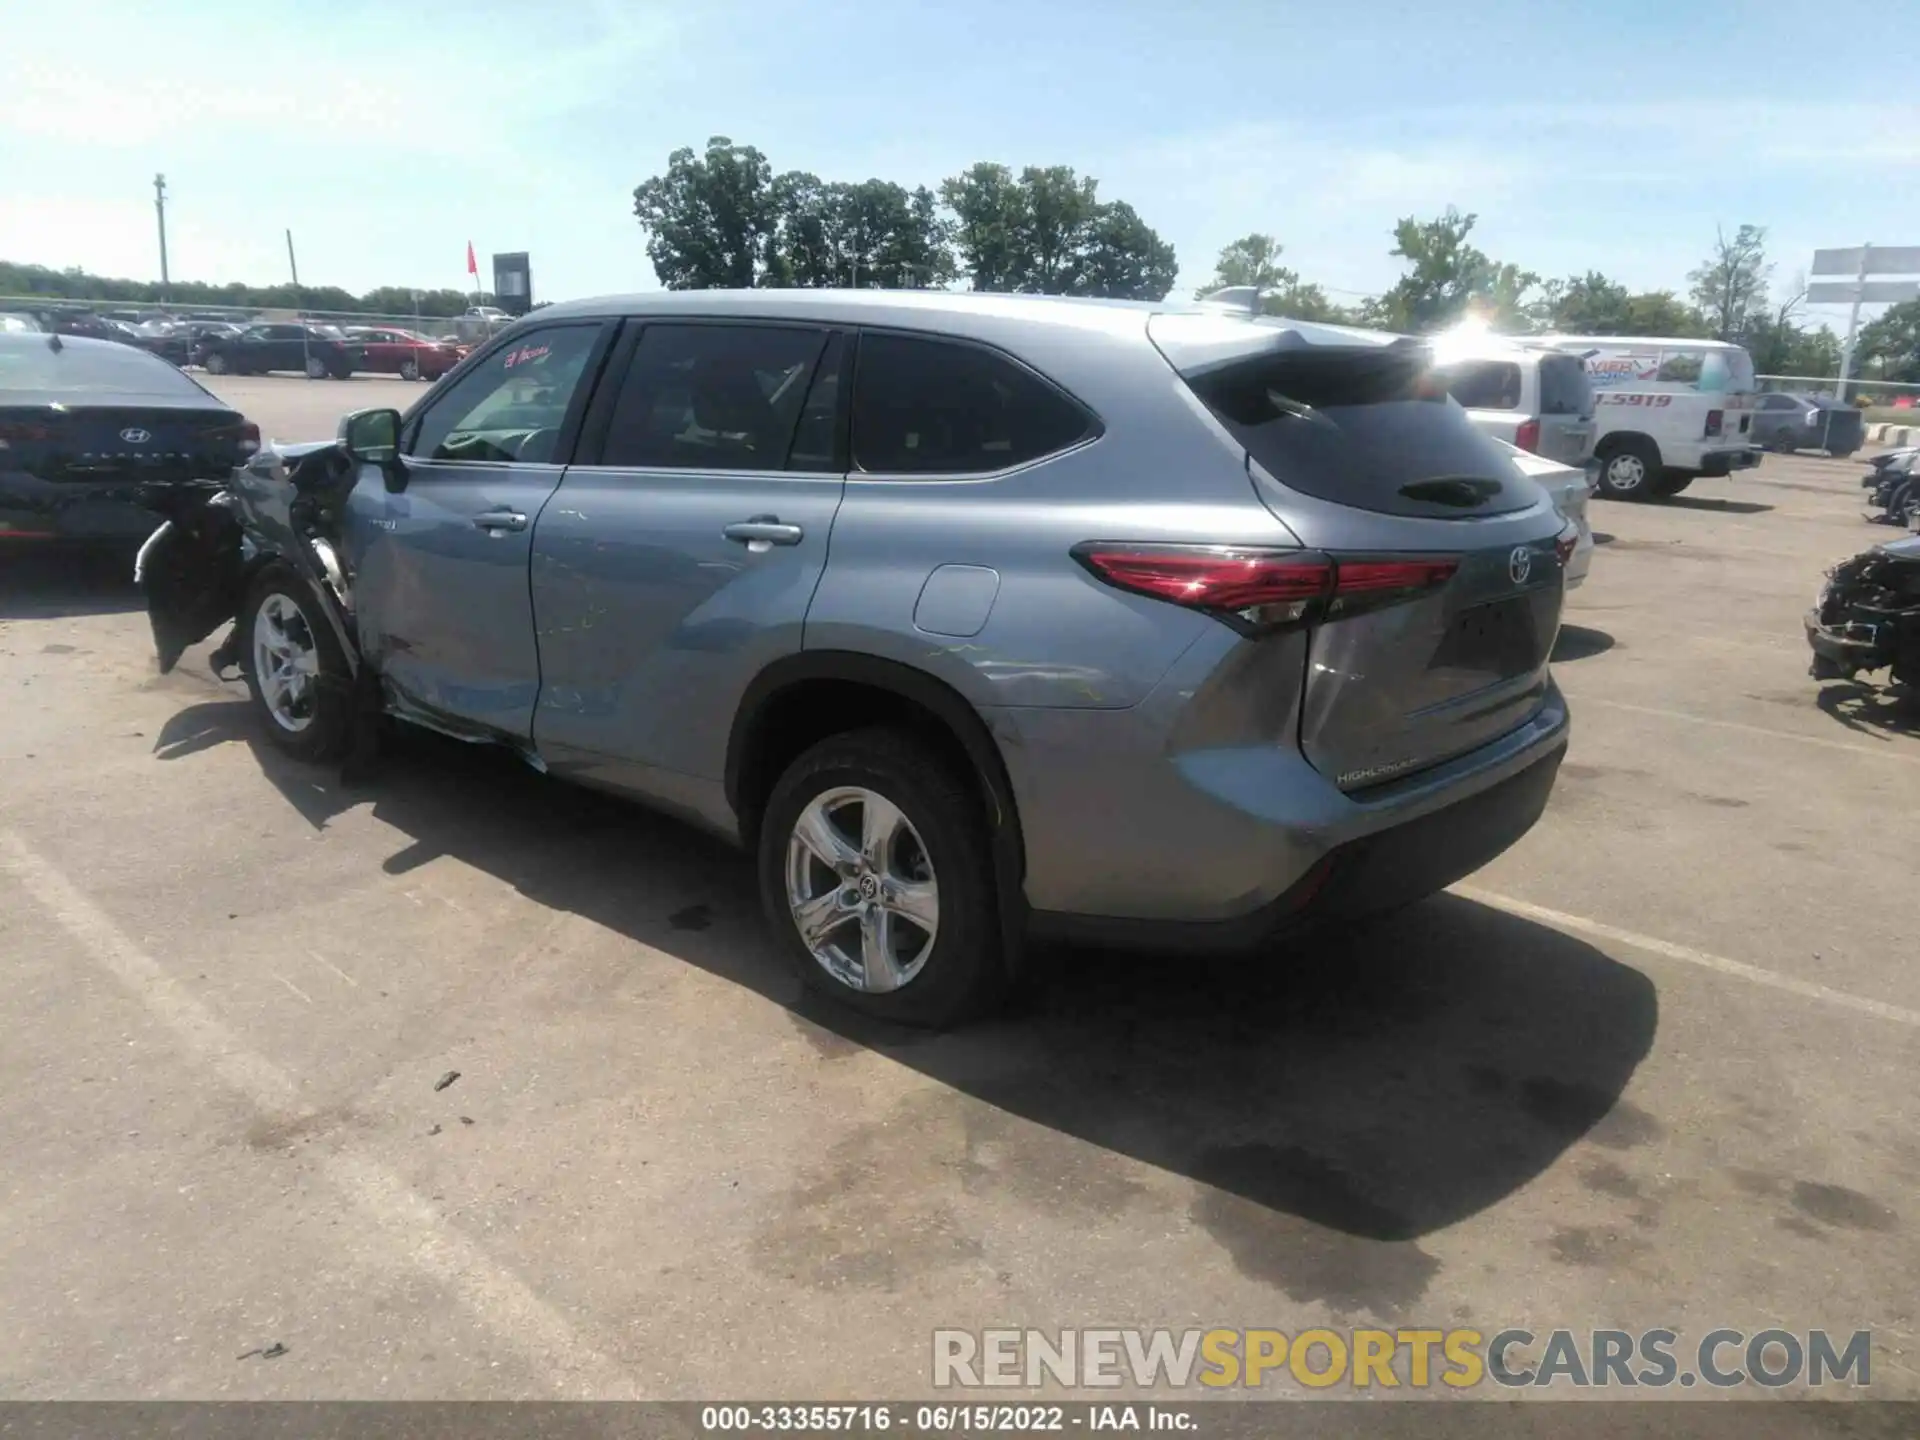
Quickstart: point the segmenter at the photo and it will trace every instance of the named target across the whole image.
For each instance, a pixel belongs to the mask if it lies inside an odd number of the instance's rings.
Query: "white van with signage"
[[[1584,357],[1587,376],[1596,393],[1594,453],[1599,466],[1597,493],[1618,499],[1662,499],[1680,493],[1698,476],[1722,476],[1759,465],[1762,451],[1750,438],[1756,383],[1751,357],[1742,347],[1720,341],[1682,338],[1549,335],[1536,341]]]

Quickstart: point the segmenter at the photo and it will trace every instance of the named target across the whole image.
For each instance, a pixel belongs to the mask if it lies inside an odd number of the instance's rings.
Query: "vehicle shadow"
[[[1920,735],[1920,695],[1898,689],[1885,689],[1860,683],[1831,683],[1821,687],[1817,694],[1816,703],[1822,711],[1850,730],[1880,738],[1890,735]]]
[[[1682,494],[1667,497],[1662,503],[1670,507],[1732,514],[1749,515],[1771,512],[1777,507],[1772,505],[1758,502],[1696,496]]]
[[[115,614],[144,609],[145,601],[132,579],[135,547],[84,548],[32,548],[17,546],[0,549],[0,619],[36,619]]]
[[[868,1020],[805,994],[765,936],[749,862],[724,846],[626,803],[542,778],[506,753],[415,735],[394,738],[369,782],[347,789],[331,771],[291,763],[272,749],[241,701],[210,701],[182,711],[162,730],[155,752],[171,760],[229,740],[251,745],[269,779],[314,826],[360,804],[411,839],[382,865],[395,876],[447,855],[499,878],[542,907],[572,913],[780,1004],[825,1064],[871,1048],[1005,1114],[1205,1183],[1190,1217],[1224,1245],[1240,1268],[1300,1295],[1393,1309],[1418,1294],[1437,1265],[1417,1240],[1497,1203],[1541,1173],[1578,1140],[1621,1152],[1659,1138],[1663,1124],[1620,1097],[1655,1036],[1659,1002],[1649,979],[1579,940],[1489,906],[1445,895],[1358,929],[1252,961],[1056,949],[1036,955],[1034,983],[1008,1015],[950,1034],[926,1034]],[[1061,1174],[1062,1193],[1087,1181]]]
[[[1595,531],[1593,537],[1596,546],[1604,546],[1614,543],[1617,537],[1611,533]]]
[[[1612,649],[1617,643],[1612,635],[1604,631],[1574,624],[1562,624],[1549,658],[1552,663],[1569,663],[1602,654]]]

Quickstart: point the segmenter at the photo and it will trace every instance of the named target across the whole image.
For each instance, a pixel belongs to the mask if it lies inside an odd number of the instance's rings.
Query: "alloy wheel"
[[[255,681],[265,707],[277,725],[291,733],[301,733],[314,722],[320,659],[313,632],[299,606],[288,596],[276,593],[268,595],[255,614],[252,639]]]
[[[858,992],[882,993],[899,989],[918,977],[934,947],[939,923],[939,889],[930,858],[917,830],[894,803],[864,787],[835,787],[814,797],[795,820],[787,845],[786,898],[799,935],[816,962],[837,981]]]

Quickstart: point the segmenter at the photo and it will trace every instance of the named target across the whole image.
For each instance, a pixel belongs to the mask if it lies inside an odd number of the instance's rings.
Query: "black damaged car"
[[[259,448],[259,432],[253,424],[167,361],[125,344],[56,334],[0,333],[0,543],[65,541],[140,543],[155,529],[154,500],[193,481],[222,483]]]

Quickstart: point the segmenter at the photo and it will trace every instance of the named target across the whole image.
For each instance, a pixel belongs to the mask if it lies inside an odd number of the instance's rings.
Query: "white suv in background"
[[[1433,343],[1437,371],[1445,378],[1449,391],[1478,430],[1522,450],[1582,470],[1594,451],[1596,395],[1581,357],[1565,351],[1465,327],[1436,337]]]
[[[1550,495],[1561,514],[1579,527],[1579,541],[1566,569],[1566,587],[1573,590],[1585,580],[1595,546],[1586,510],[1598,477],[1593,458],[1596,396],[1580,356],[1466,327],[1435,338],[1436,369],[1445,379],[1450,393],[1477,429],[1511,447],[1518,467]]]

